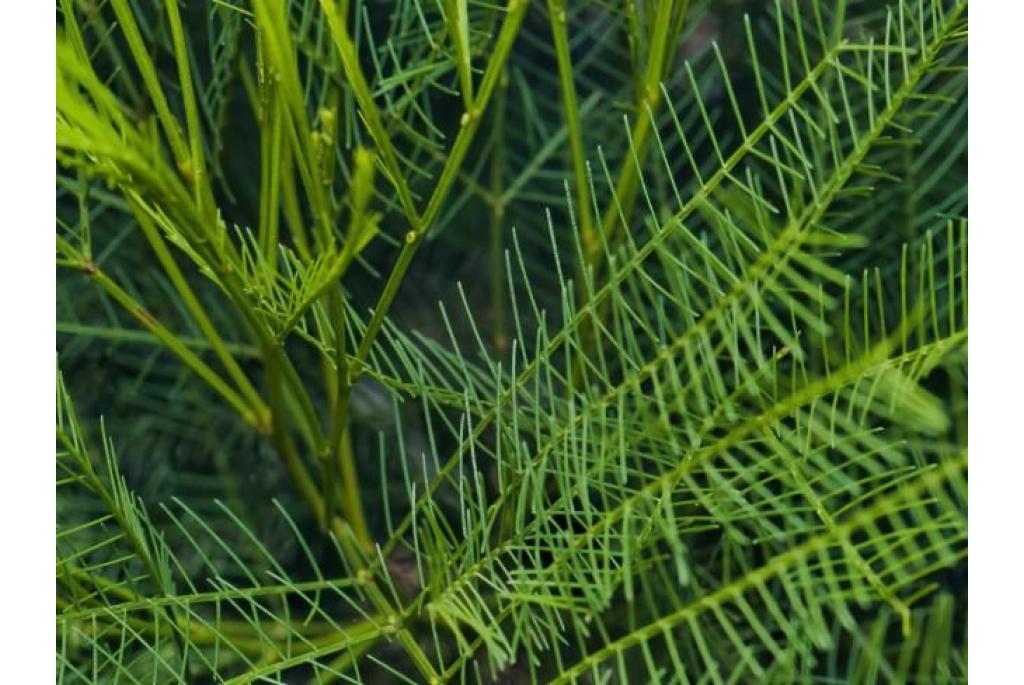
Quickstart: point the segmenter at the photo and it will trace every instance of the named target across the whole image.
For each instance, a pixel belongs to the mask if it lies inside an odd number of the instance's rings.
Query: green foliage
[[[56,134],[58,171],[57,652],[59,682],[420,682],[941,683],[966,681],[966,369],[967,363],[966,0],[657,2],[261,0],[204,3],[61,0],[58,13]]]

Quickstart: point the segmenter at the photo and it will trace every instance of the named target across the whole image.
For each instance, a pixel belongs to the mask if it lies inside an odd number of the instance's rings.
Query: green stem
[[[456,53],[456,64],[462,96],[467,110],[473,107],[473,86],[471,68],[471,59],[468,38],[468,21],[466,0],[446,0],[445,7],[445,24],[448,29]]]
[[[279,349],[264,349],[267,391],[272,412],[271,439],[293,483],[317,520],[325,527],[327,523],[324,502],[316,485],[297,453],[286,423],[287,409],[285,405],[284,388]]]
[[[267,261],[268,268],[273,274],[277,272],[282,167],[284,167],[282,145],[282,108],[271,88],[263,88],[267,94],[268,102],[261,112],[261,172],[260,177],[261,185],[259,226],[258,230],[259,244]],[[306,243],[304,234],[296,243],[305,248]]]
[[[334,240],[327,191],[320,165],[316,163],[314,149],[315,145],[307,114],[305,96],[297,63],[289,25],[286,3],[269,0],[254,0],[252,4],[259,37],[260,53],[268,68],[267,73],[275,82],[283,109],[283,130],[294,153],[292,159],[305,190],[313,220],[317,246],[325,249],[332,245]]]
[[[596,250],[598,241],[593,225],[583,137],[576,89],[573,76],[573,66],[569,46],[565,0],[548,0],[549,18],[554,42],[566,122],[568,131],[576,190],[577,214],[580,220],[581,239],[584,251],[588,254]]]
[[[101,45],[107,53],[114,67],[113,72],[117,75],[118,81],[125,89],[128,95],[128,99],[134,108],[138,108],[143,100],[135,81],[115,40],[104,40]],[[88,54],[82,36],[72,5],[73,0],[61,0],[65,28],[74,33],[77,44],[80,48],[83,56]],[[112,30],[101,11],[85,12],[88,25],[92,28],[96,35],[103,36],[108,35]]]
[[[313,257],[310,240],[304,224],[293,173],[294,161],[294,155],[290,148],[284,147],[282,153],[282,169],[280,174],[282,205],[283,212],[291,233],[298,254],[306,261],[311,261]],[[275,255],[273,263],[277,261]]]
[[[344,492],[343,510],[357,540],[364,550],[371,550],[373,543],[365,518],[348,424],[351,387],[347,350],[344,309],[341,292],[334,292],[329,304],[329,310],[334,321],[334,338],[336,375],[329,379],[331,408],[330,436],[322,455],[327,476],[325,488],[327,495],[329,516],[333,513],[333,499],[338,477],[342,479]],[[340,260],[342,264],[349,262],[355,254],[367,224],[367,208],[373,192],[374,163],[372,153],[360,147],[354,154],[352,182],[350,187],[351,213],[348,232]]]
[[[98,338],[129,343],[139,343],[153,345],[158,345],[162,344],[158,337],[149,332],[111,327],[99,326],[71,322],[57,321],[55,331],[59,334]],[[241,343],[225,342],[224,347],[231,355],[252,358],[259,358],[259,351],[253,346]],[[211,346],[208,340],[201,338],[178,336],[182,343],[194,350],[210,350]]]
[[[183,631],[188,632],[188,643],[202,646],[229,643],[232,648],[257,656],[265,654],[267,649],[266,637],[253,636],[254,626],[247,621],[220,620],[215,622],[211,628],[187,616],[175,619],[173,627],[167,623],[161,626],[137,617],[119,617],[106,612],[98,612],[94,615],[93,620],[119,623],[125,620],[131,627],[154,634],[160,633],[177,637]],[[370,620],[361,620],[339,628],[330,627],[328,631],[310,632],[302,623],[292,623],[288,629],[304,636],[294,642],[291,657],[299,657],[324,646],[339,644],[338,636],[342,635],[345,640],[367,637],[378,631],[381,621],[380,617],[374,617]],[[87,634],[93,630],[94,623],[90,621],[77,624],[75,629]]]
[[[351,430],[347,427],[342,434],[342,439],[337,454],[340,464],[344,498],[342,506],[346,519],[351,525],[357,541],[366,549],[373,549],[373,540],[369,532],[362,504],[361,491],[355,465],[355,458],[351,443]]]
[[[303,666],[335,653],[344,651],[349,653],[365,651],[371,645],[383,636],[378,622],[373,621],[357,624],[363,626],[335,634],[332,639],[316,639],[310,648],[303,644],[303,648],[287,658],[282,657],[268,660],[243,674],[227,681],[227,685],[239,685],[263,680],[273,674],[279,674],[288,669]],[[337,639],[337,634],[341,634],[341,640]]]
[[[430,685],[440,684],[441,680],[439,675],[411,632],[402,626],[402,622],[407,618],[402,613],[393,607],[375,582],[368,582],[364,587],[366,595],[379,612],[385,615],[388,625],[385,630],[390,630],[396,633],[399,641],[413,660],[417,668]],[[373,578],[364,572],[363,577]]]
[[[297,370],[280,343],[272,343],[267,340],[262,343],[266,349],[272,349],[276,357],[276,362],[283,375],[283,391],[287,391],[286,398],[294,403],[294,412],[298,420],[309,450],[313,453],[317,453],[323,446],[325,439],[317,413],[311,397]]]
[[[676,21],[672,22],[673,0],[664,0],[659,3],[653,26],[645,73],[637,93],[636,116],[629,138],[631,150],[622,162],[611,200],[602,219],[600,235],[582,236],[583,260],[579,288],[580,303],[585,306],[590,299],[583,275],[588,269],[595,279],[600,268],[605,245],[609,244],[620,221],[624,224],[629,221],[642,180],[640,172],[653,129],[654,117],[663,97],[660,87],[661,79],[673,61],[666,57],[669,48],[675,47],[675,42],[668,42],[671,35],[675,40],[681,32],[690,0],[683,0]],[[590,348],[594,334],[594,323],[587,321],[580,331],[581,343],[584,349]],[[574,381],[582,376],[581,356],[573,368]],[[604,311],[601,307],[594,313],[597,324],[604,319]]]
[[[672,60],[666,58],[670,44],[668,38],[682,30],[681,17],[677,22],[672,22],[673,0],[665,0],[659,4],[652,31],[645,72],[638,91],[636,107],[636,117],[630,138],[633,142],[633,152],[623,160],[614,189],[614,200],[609,205],[603,217],[601,229],[606,241],[610,241],[618,222],[629,220],[639,187],[639,168],[643,161],[652,131],[652,119],[663,99],[659,85]],[[595,267],[599,265],[603,252],[600,240],[594,240],[585,254],[586,265]],[[678,11],[683,18],[688,8],[688,0],[684,0]]]
[[[504,353],[508,345],[505,300],[504,265],[502,255],[502,232],[506,203],[502,197],[504,182],[504,148],[505,115],[507,94],[508,74],[505,69],[500,80],[496,97],[492,134],[490,202],[491,206],[489,246],[491,307],[494,320],[493,331],[493,343],[499,355]]]
[[[201,125],[192,80],[184,34],[178,7],[178,0],[165,0],[175,54],[189,140],[190,158],[179,170],[193,189],[199,214],[207,221],[216,221],[216,208],[205,158]]]

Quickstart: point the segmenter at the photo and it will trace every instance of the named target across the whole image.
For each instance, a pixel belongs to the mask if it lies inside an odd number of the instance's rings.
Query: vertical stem
[[[190,154],[189,158],[180,169],[182,175],[193,190],[199,213],[205,220],[216,221],[216,209],[205,158],[201,125],[194,91],[181,19],[176,0],[165,0],[172,37],[186,119]]]
[[[455,50],[460,87],[465,105],[468,109],[472,107],[473,101],[473,86],[471,68],[471,60],[468,37],[468,11],[465,0],[447,0],[445,4],[445,23],[448,29]]]
[[[502,73],[495,99],[494,121],[492,129],[491,176],[490,192],[492,198],[490,220],[490,248],[489,253],[491,308],[494,319],[492,343],[499,355],[503,354],[508,345],[505,306],[504,262],[502,256],[502,229],[505,210],[505,201],[503,197],[504,177],[504,131],[508,78],[507,68]]]
[[[589,187],[586,170],[586,161],[573,68],[569,46],[565,0],[548,0],[549,19],[554,40],[566,123],[570,144],[576,192],[577,214],[580,220],[581,241],[586,255],[598,249],[598,241],[593,225]]]
[[[103,40],[102,45],[114,65],[114,72],[121,86],[125,88],[129,100],[134,108],[138,108],[142,101],[142,96],[137,87],[136,82],[118,46],[118,42],[113,40]],[[87,53],[73,7],[73,0],[60,0],[65,26],[84,57]],[[84,12],[88,24],[97,35],[104,36],[112,33],[102,11]]]
[[[325,515],[326,511],[323,500],[315,483],[297,453],[286,423],[287,412],[284,395],[284,384],[279,356],[281,352],[280,348],[274,349],[272,343],[267,343],[263,352],[265,363],[267,394],[272,412],[272,427],[271,438],[288,473],[301,496],[322,526],[328,526],[328,520]]]
[[[314,235],[318,246],[325,248],[332,245],[334,236],[331,224],[329,201],[320,168],[315,162],[314,141],[306,109],[306,103],[288,21],[286,3],[269,0],[252,0],[254,17],[258,32],[259,43],[269,76],[275,79],[283,111],[284,128],[294,154],[293,159],[300,178],[305,188],[316,231]]]
[[[293,172],[294,164],[294,154],[288,146],[282,149],[281,172],[282,202],[284,215],[289,227],[291,236],[299,256],[308,261],[312,259],[312,251],[299,204],[298,196]]]
[[[637,0],[623,0],[623,12],[626,18],[626,40],[629,48],[630,64],[630,70],[632,74],[638,74],[641,69],[641,60],[639,50],[639,45],[641,41],[641,34],[637,12]],[[634,100],[639,100],[641,96],[640,89],[640,81],[635,81],[634,86]]]
[[[637,160],[631,159],[629,155],[623,160],[614,189],[615,197],[604,214],[602,222],[602,231],[606,239],[610,239],[620,218],[620,207],[624,220],[629,220],[638,190],[639,178],[638,165],[642,164],[652,131],[652,117],[657,111],[661,102],[659,84],[672,61],[666,58],[669,50],[677,47],[669,41],[670,36],[677,36],[682,31],[682,20],[688,8],[689,0],[684,0],[678,10],[682,16],[676,21],[671,21],[674,4],[671,0],[664,0],[659,3],[651,32],[651,36],[644,77],[638,90],[636,108],[636,116],[631,135]],[[588,266],[598,266],[602,253],[600,241],[595,241],[589,252],[584,254]],[[645,112],[649,107],[651,114]]]
[[[320,0],[328,25],[329,30],[339,53],[347,80],[358,103],[365,124],[380,153],[383,165],[397,192],[399,201],[409,221],[415,226],[419,221],[418,215],[410,188],[407,183],[397,154],[386,131],[380,111],[373,99],[373,95],[360,66],[357,51],[348,30],[347,2],[340,6],[333,0]]]
[[[406,650],[428,685],[438,685],[443,681],[411,632],[400,624],[406,618],[401,615],[401,610],[392,606],[388,599],[369,575],[361,572],[360,576],[368,581],[364,584],[363,588],[369,600],[386,619],[397,634],[397,639]]]
[[[276,273],[276,268],[279,238],[281,179],[283,163],[282,138],[282,109],[272,89],[267,87],[268,97],[261,114],[261,187],[259,224],[258,235],[260,247],[271,271]]]
[[[344,306],[341,292],[335,291],[330,299],[329,308],[334,324],[334,340],[336,376],[332,382],[330,435],[322,455],[327,476],[326,488],[328,500],[328,512],[333,511],[333,500],[339,474],[342,481],[344,498],[342,508],[358,543],[366,550],[371,549],[373,542],[366,522],[351,443],[351,432],[348,424],[351,384],[346,345]],[[348,232],[345,239],[342,261],[355,254],[367,223],[366,210],[373,192],[375,166],[373,155],[367,149],[359,148],[354,153],[352,178],[350,188],[351,212]]]
[[[674,21],[672,16],[673,0],[661,0],[654,21],[644,77],[637,90],[636,118],[629,138],[635,160],[628,153],[622,162],[611,200],[602,219],[600,236],[589,243],[583,239],[583,259],[582,270],[590,269],[595,278],[600,267],[604,244],[609,243],[619,220],[628,221],[632,212],[641,180],[639,173],[651,136],[654,117],[662,100],[660,81],[672,62],[669,57],[682,31],[689,0],[683,0]],[[580,330],[581,343],[584,349],[590,348],[595,332],[592,322],[584,322]],[[580,282],[580,308],[587,306],[589,298],[582,276]],[[575,379],[581,378],[583,357],[578,357],[572,373]],[[603,320],[603,306],[594,313],[595,320]],[[634,22],[629,24],[631,33],[638,31]],[[628,10],[631,19],[635,17],[635,10],[631,6]]]
[[[351,443],[351,431],[347,426],[343,431],[338,453],[338,460],[340,464],[344,498],[342,502],[342,508],[356,538],[365,549],[371,549],[374,544],[367,525],[361,498],[361,491],[355,465],[355,458]]]

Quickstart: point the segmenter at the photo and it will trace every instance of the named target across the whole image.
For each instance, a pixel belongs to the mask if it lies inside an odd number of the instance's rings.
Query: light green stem
[[[144,42],[133,13],[127,0],[109,0],[124,35],[162,126],[179,168],[189,160],[189,148],[177,122],[170,109],[148,49]]]
[[[199,215],[208,221],[216,221],[216,208],[205,158],[201,125],[191,75],[186,44],[177,0],[165,0],[171,32],[185,112],[189,143],[190,157],[186,162],[180,164],[179,170],[193,189]]]
[[[573,67],[569,46],[565,0],[548,0],[549,19],[553,35],[567,129],[570,145],[575,183],[577,206],[577,215],[580,221],[580,231],[583,248],[586,255],[593,252],[598,248],[598,240],[594,230],[591,212],[591,203],[586,168],[586,160]]]
[[[490,217],[489,256],[491,305],[494,327],[492,338],[495,348],[499,355],[503,354],[508,346],[505,295],[504,268],[502,253],[503,238],[502,233],[506,204],[502,196],[504,184],[505,118],[508,78],[507,69],[500,78],[494,109],[494,117],[492,129],[491,173],[489,197],[484,199],[490,203],[491,212]]]
[[[662,96],[659,85],[671,62],[666,56],[670,45],[669,36],[681,31],[681,22],[672,22],[673,4],[672,0],[659,3],[652,30],[650,44],[644,76],[639,88],[636,115],[630,138],[633,142],[633,151],[623,160],[614,189],[615,200],[610,203],[602,219],[601,231],[606,240],[610,241],[619,222],[629,220],[639,187],[639,167],[643,161],[652,131],[652,117],[661,104]],[[585,255],[586,264],[597,267],[603,254],[601,241],[594,239]],[[685,16],[688,6],[688,0],[684,0],[679,10],[681,17]]]

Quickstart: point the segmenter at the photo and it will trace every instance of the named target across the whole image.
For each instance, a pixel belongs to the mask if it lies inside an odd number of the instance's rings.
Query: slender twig
[[[83,324],[73,322],[59,321],[56,324],[56,333],[61,334],[105,339],[129,343],[162,344],[159,338],[149,332],[112,327]],[[225,349],[233,356],[255,358],[259,357],[259,350],[253,346],[244,343],[224,342]],[[198,350],[211,350],[211,345],[208,340],[201,338],[178,336],[182,343],[190,348]]]
[[[328,494],[328,511],[332,510],[333,494],[339,472],[343,483],[345,498],[342,505],[359,543],[367,550],[373,545],[363,510],[348,425],[351,390],[349,362],[346,350],[345,321],[342,303],[339,296],[332,304],[331,310],[335,328],[334,336],[336,376],[333,386],[330,433],[326,447],[322,455],[326,461],[325,470],[328,475],[325,489]],[[345,262],[351,259],[357,248],[367,222],[366,210],[373,191],[374,164],[372,156],[367,150],[359,148],[354,155],[354,169],[351,190],[351,203],[352,209],[349,230],[341,260]]]
[[[334,240],[328,196],[323,174],[313,152],[314,140],[307,114],[305,97],[296,60],[296,53],[288,26],[287,12],[284,4],[267,0],[253,0],[254,11],[259,34],[259,44],[268,66],[271,78],[275,79],[286,114],[285,129],[290,146],[295,154],[291,156],[306,191],[317,232],[314,236],[318,246],[325,249],[332,245]]]
[[[189,144],[190,156],[185,163],[180,162],[180,171],[193,190],[199,215],[208,221],[216,221],[216,209],[212,188],[205,158],[201,127],[195,93],[193,86],[186,45],[177,0],[165,0],[166,7],[175,55],[182,98],[184,105]]]
[[[505,295],[502,230],[506,204],[502,198],[504,182],[505,118],[508,78],[507,69],[502,75],[495,98],[491,140],[490,217],[489,256],[491,307],[494,321],[492,340],[498,354],[504,354],[508,344],[505,306]]]
[[[596,251],[598,240],[594,230],[592,217],[583,138],[573,67],[569,46],[565,0],[548,0],[549,19],[553,36],[560,81],[564,111],[570,145],[576,193],[577,213],[580,223],[581,240],[586,254]]]
[[[351,443],[351,429],[346,427],[342,433],[341,442],[335,454],[340,467],[343,493],[342,509],[345,515],[345,519],[349,522],[356,538],[364,548],[371,548],[373,541],[366,520],[355,462],[355,456]]]
[[[287,426],[284,420],[287,414],[283,389],[284,385],[279,357],[279,349],[265,349],[264,354],[266,373],[267,392],[272,412],[272,425],[271,438],[283,463],[299,493],[316,518],[325,528],[328,524],[325,517],[326,507],[317,487],[295,449]]]
[[[466,0],[446,0],[445,7],[445,24],[449,32],[456,53],[456,66],[459,78],[461,92],[467,110],[473,107],[473,85],[471,69],[471,59],[468,36],[468,10]]]
[[[668,52],[672,46],[668,40],[671,35],[682,30],[682,20],[688,8],[689,0],[683,0],[680,6],[676,5],[680,20],[672,22],[674,2],[667,0],[658,4],[657,13],[653,20],[646,65],[643,78],[639,85],[635,110],[637,115],[633,124],[630,137],[633,142],[633,149],[622,162],[613,191],[615,199],[610,203],[602,218],[601,225],[602,234],[606,241],[610,241],[620,220],[629,220],[638,191],[640,179],[638,167],[642,162],[651,137],[653,114],[657,112],[662,100],[659,84],[671,63]],[[595,240],[588,246],[585,242],[584,247],[588,249],[584,256],[588,266],[598,266],[604,251],[600,240]],[[651,115],[645,116],[649,107]]]
[[[638,89],[635,120],[628,136],[631,150],[622,162],[612,196],[601,222],[600,235],[582,236],[583,260],[580,273],[589,272],[594,279],[598,274],[607,245],[612,241],[617,225],[629,221],[641,182],[640,171],[653,130],[655,113],[663,98],[660,82],[672,61],[666,54],[674,44],[669,42],[669,37],[681,33],[689,0],[683,0],[678,10],[678,20],[673,23],[673,0],[665,0],[659,4],[652,28],[646,67],[643,78]],[[588,321],[581,327],[580,334],[584,350],[590,346],[593,335],[593,323]],[[587,305],[589,294],[581,274],[579,292],[581,305]],[[599,308],[594,319],[598,322],[603,320],[605,309]],[[579,377],[581,356],[573,371],[574,376]]]

